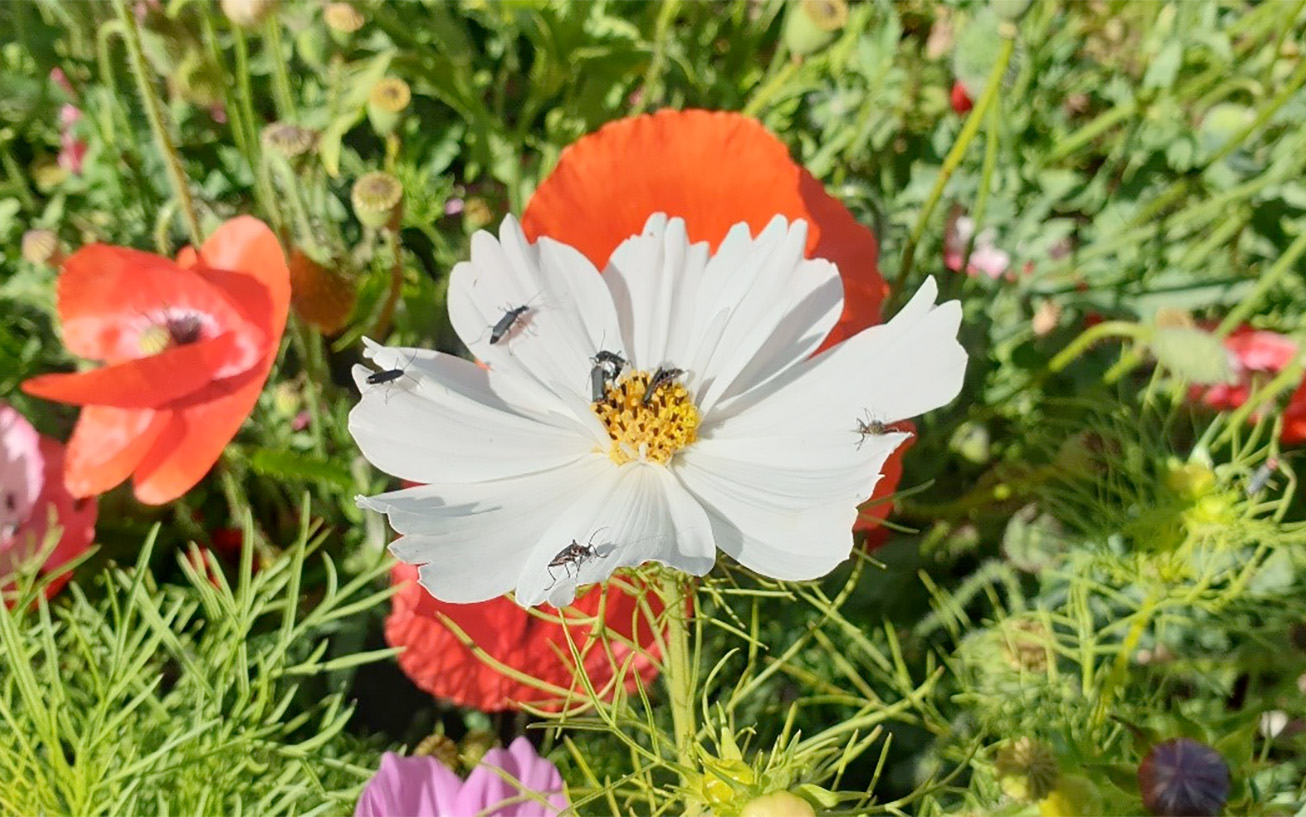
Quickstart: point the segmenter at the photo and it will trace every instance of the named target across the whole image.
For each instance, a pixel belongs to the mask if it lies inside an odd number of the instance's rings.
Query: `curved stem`
[[[1015,38],[1006,38],[1001,51],[986,81],[984,91],[965,123],[956,141],[945,158],[934,185],[931,190],[905,246],[902,263],[898,275],[899,283],[908,280],[917,246],[952,174],[960,164],[999,92],[1002,80],[1014,52]]]
[[[1119,321],[1106,321],[1084,331],[1050,361],[1047,368],[1050,373],[1059,372],[1081,355],[1096,342],[1108,336],[1139,338],[1147,329],[1133,322]]]
[[[142,48],[141,37],[137,21],[127,8],[125,0],[113,0],[115,10],[123,28],[123,33],[132,73],[136,78],[146,115],[164,159],[165,166],[194,247],[198,248],[202,243],[203,237],[186,176],[174,143],[164,121],[160,102],[151,83]]]

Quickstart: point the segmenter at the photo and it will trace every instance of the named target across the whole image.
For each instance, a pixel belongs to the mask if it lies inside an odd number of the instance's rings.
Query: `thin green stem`
[[[1015,38],[1008,38],[1004,42],[996,62],[991,70],[980,98],[946,157],[906,244],[898,276],[899,282],[908,280],[918,244],[941,197],[947,182],[960,164],[999,92],[1002,80],[1014,52]]]
[[[203,238],[187,178],[175,146],[164,121],[161,103],[152,84],[143,52],[140,32],[137,21],[127,8],[125,0],[113,0],[116,13],[122,26],[130,67],[136,79],[144,108],[154,136],[160,150],[193,245],[198,248],[202,243]]]
[[[1074,153],[1086,144],[1117,125],[1135,115],[1138,110],[1138,104],[1134,99],[1130,99],[1102,113],[1093,120],[1065,138],[1059,140],[1055,148],[1048,153],[1044,160],[1044,164],[1052,164]]]
[[[1080,356],[1095,343],[1109,336],[1139,338],[1145,333],[1146,328],[1136,323],[1123,321],[1106,321],[1087,329],[1078,336],[1050,361],[1047,368],[1050,373],[1059,372]]]
[[[780,67],[751,98],[742,111],[745,116],[756,117],[765,107],[779,90],[792,79],[801,66],[798,62],[791,60],[783,63]]]
[[[1301,232],[1268,270],[1259,276],[1253,289],[1232,309],[1228,312],[1214,332],[1221,337],[1225,337],[1260,306],[1263,298],[1286,274],[1296,263],[1306,249],[1306,228]]]
[[[653,53],[643,79],[642,93],[633,113],[638,114],[644,112],[653,101],[660,102],[662,97],[662,76],[666,63],[666,51],[670,29],[680,9],[681,4],[680,0],[666,0],[659,7],[658,14],[655,24],[653,46]]]
[[[264,24],[264,30],[268,48],[271,52],[271,60],[273,65],[274,91],[278,113],[281,119],[296,120],[296,110],[283,51],[281,37],[281,24],[277,15],[269,15]]]
[[[693,744],[696,731],[694,702],[696,681],[689,643],[689,632],[686,620],[687,600],[692,592],[690,583],[680,574],[668,568],[660,572],[658,591],[664,607],[663,619],[666,625],[666,633],[663,680],[667,688],[672,718],[677,759],[680,769],[694,768]]]

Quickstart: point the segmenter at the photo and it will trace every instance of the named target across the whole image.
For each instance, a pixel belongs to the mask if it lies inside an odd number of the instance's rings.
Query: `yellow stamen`
[[[648,371],[633,371],[619,382],[606,387],[605,398],[593,404],[592,408],[607,429],[612,441],[607,455],[618,464],[639,460],[666,463],[676,452],[695,441],[700,420],[697,409],[684,386],[677,382],[664,382],[646,404],[643,399],[653,376]]]

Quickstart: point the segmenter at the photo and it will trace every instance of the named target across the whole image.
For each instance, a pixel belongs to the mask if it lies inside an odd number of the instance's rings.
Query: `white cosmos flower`
[[[656,213],[644,229],[616,249],[602,275],[579,251],[545,237],[530,245],[516,219],[506,218],[497,238],[485,231],[472,236],[471,259],[452,270],[447,303],[453,328],[485,367],[445,353],[368,344],[367,355],[393,378],[383,383],[365,366],[353,371],[363,396],[348,424],[365,457],[384,472],[425,485],[358,500],[361,506],[383,512],[401,536],[390,548],[400,560],[420,566],[420,581],[437,599],[473,603],[514,591],[520,605],[568,604],[581,584],[603,581],[617,568],[654,560],[699,576],[711,570],[718,547],[747,568],[779,580],[820,578],[851,554],[857,507],[871,495],[886,459],[909,435],[880,427],[948,403],[961,389],[967,355],[956,340],[962,311],[957,301],[936,305],[937,286],[929,279],[897,316],[812,357],[843,311],[842,283],[833,263],[804,259],[808,226],[777,217],[755,238],[744,223],[733,227],[715,254],[688,241],[684,221]],[[601,350],[618,353],[628,364],[607,382],[603,400],[592,404],[592,358]],[[684,374],[665,379],[647,402],[642,398],[655,370],[675,368]],[[501,338],[493,329],[510,309],[528,307]]]

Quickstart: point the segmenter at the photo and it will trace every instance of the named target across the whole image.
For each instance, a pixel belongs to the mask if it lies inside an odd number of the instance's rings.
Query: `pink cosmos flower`
[[[488,817],[555,817],[569,807],[560,773],[552,763],[540,757],[526,737],[519,737],[506,749],[490,749],[465,781],[435,758],[427,756],[404,757],[390,752],[384,753],[379,771],[366,786],[354,813],[356,817],[463,817],[470,814]]]
[[[49,572],[84,552],[91,545],[97,511],[96,501],[74,499],[65,488],[63,478],[64,444],[37,433],[27,420],[10,406],[0,403],[0,582],[6,582],[21,564],[41,552],[52,523],[62,529],[59,541],[42,566],[42,571]],[[66,573],[47,586],[47,596],[56,593],[71,577]]]
[[[984,229],[975,236],[975,222],[968,216],[955,212],[948,222],[945,234],[944,260],[947,267],[954,271],[961,271],[967,245],[974,235],[975,242],[966,271],[969,276],[981,273],[992,279],[997,279],[1007,271],[1011,264],[1011,256],[993,243],[997,232],[991,228]]]

